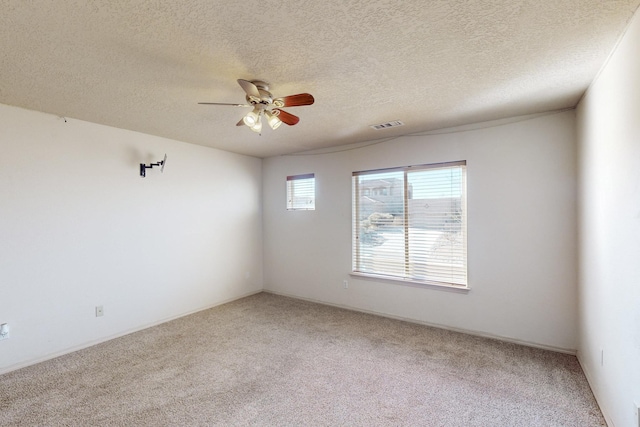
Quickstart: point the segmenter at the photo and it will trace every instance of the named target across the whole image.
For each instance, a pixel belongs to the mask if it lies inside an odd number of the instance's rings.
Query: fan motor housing
[[[249,103],[257,107],[265,108],[273,103],[273,98],[269,90],[269,84],[263,81],[255,80],[250,82],[256,86],[260,95],[259,99],[247,95],[246,98]]]

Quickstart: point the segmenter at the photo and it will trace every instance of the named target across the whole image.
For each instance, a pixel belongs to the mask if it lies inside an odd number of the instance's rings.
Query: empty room
[[[0,6],[0,426],[579,426],[640,427],[640,0],[344,1],[307,2],[153,1],[6,0]]]

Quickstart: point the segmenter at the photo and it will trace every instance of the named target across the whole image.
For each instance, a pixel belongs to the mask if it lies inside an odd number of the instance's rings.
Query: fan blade
[[[286,111],[279,109],[275,109],[272,111],[277,111],[278,113],[277,117],[284,123],[290,126],[294,125],[298,123],[300,119],[296,116],[286,112]]]
[[[241,126],[245,125],[244,122],[244,117],[243,119],[239,119],[241,120],[235,125],[237,126]]]
[[[246,80],[240,79],[236,80],[248,96],[254,97],[259,99],[261,96],[259,92],[257,87],[251,82]]]
[[[275,99],[273,103],[280,107],[288,107],[301,106],[312,105],[314,102],[314,98],[311,94],[307,93],[302,93],[300,94],[292,95],[280,98]]]
[[[250,105],[246,104],[242,104],[222,103],[204,102],[200,102],[197,104],[204,105],[221,105],[226,106],[245,107],[253,107]]]

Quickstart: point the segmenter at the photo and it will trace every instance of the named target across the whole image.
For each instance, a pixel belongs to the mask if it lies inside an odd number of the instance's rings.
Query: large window
[[[466,161],[357,172],[353,172],[353,273],[420,283],[467,288],[466,221]]]
[[[287,210],[315,210],[315,177],[313,173],[310,174],[287,176]]]

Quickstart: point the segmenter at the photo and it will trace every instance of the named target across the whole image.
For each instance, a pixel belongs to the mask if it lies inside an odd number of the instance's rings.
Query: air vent
[[[404,124],[403,122],[399,121],[393,121],[389,122],[375,125],[371,125],[370,127],[376,130],[378,130],[390,128],[394,127],[403,126]]]

